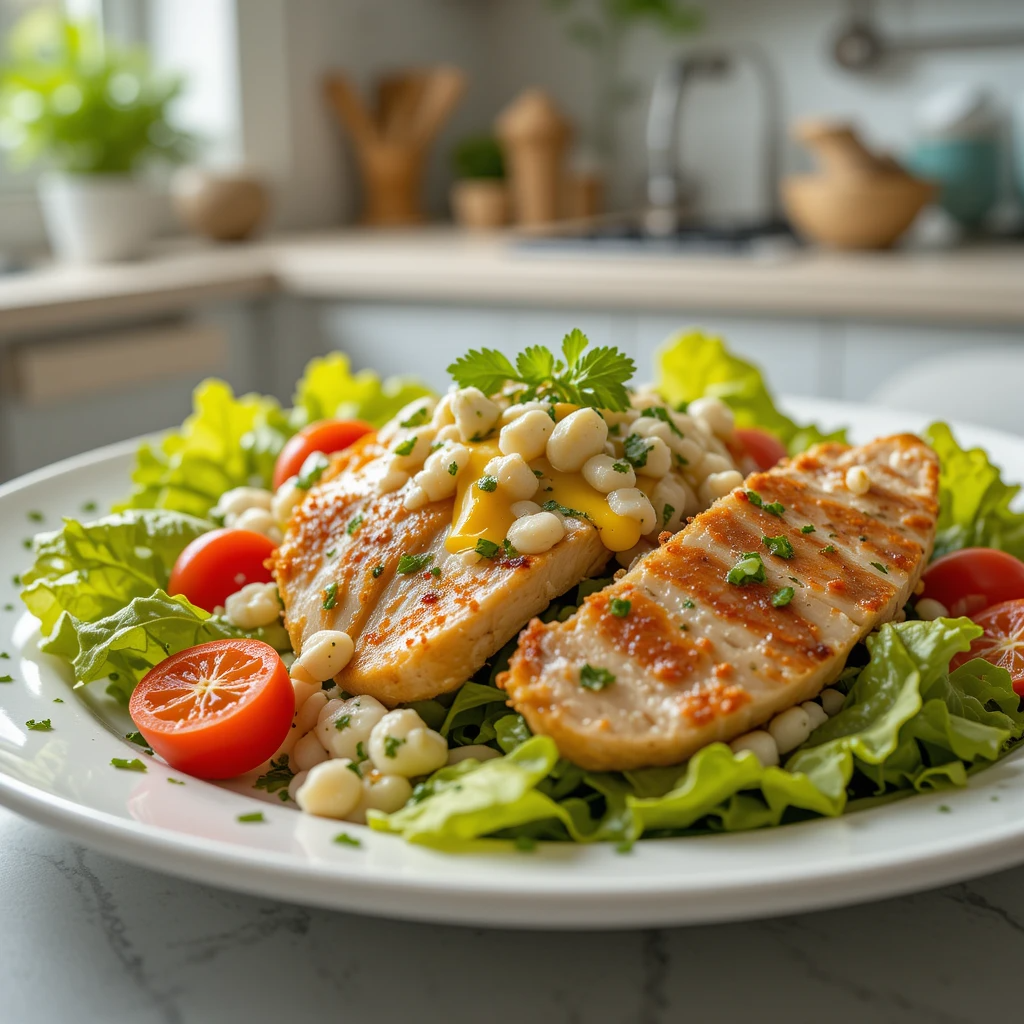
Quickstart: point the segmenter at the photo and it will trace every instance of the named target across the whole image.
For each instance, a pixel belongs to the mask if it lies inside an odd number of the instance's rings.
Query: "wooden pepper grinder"
[[[496,134],[501,142],[509,175],[511,196],[516,220],[525,225],[543,224],[557,219],[560,213],[559,202],[563,189],[564,163],[571,132],[570,125],[561,115],[548,95],[539,89],[531,89],[522,93],[499,117],[496,123]]]

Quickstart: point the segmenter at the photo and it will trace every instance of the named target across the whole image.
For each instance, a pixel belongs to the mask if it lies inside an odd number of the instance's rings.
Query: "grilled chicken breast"
[[[938,465],[934,452],[916,437],[901,434],[854,449],[835,444],[820,445],[770,471],[751,475],[743,488],[722,499],[640,561],[614,585],[589,597],[574,617],[563,623],[531,622],[521,635],[519,647],[500,683],[534,731],[554,737],[563,756],[588,770],[619,770],[680,763],[711,741],[731,739],[770,719],[776,712],[812,697],[839,674],[852,647],[880,623],[894,617],[908,599],[931,552],[936,527]],[[763,556],[765,582],[728,583],[728,572],[747,551]],[[848,468],[862,466],[870,473],[870,492],[855,495],[846,484]],[[791,558],[771,554],[763,539],[782,536],[792,545]],[[777,608],[772,597],[788,586],[795,591],[790,603]]]
[[[369,434],[333,460],[330,470],[294,513],[273,566],[285,609],[285,623],[297,653],[306,637],[323,628],[346,630],[356,643],[354,657],[336,678],[339,686],[353,694],[369,694],[388,705],[427,699],[459,687],[551,600],[602,568],[610,555],[592,524],[568,518],[566,538],[545,554],[483,560],[473,567],[444,549],[453,516],[454,499],[430,503],[416,511],[407,511],[400,493],[377,495],[377,484],[384,467],[376,459],[386,450]],[[424,556],[418,571],[398,572],[402,555]]]

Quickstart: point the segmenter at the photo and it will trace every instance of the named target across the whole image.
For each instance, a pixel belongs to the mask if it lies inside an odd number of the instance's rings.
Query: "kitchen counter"
[[[905,251],[845,254],[806,250],[744,257],[581,251],[579,246],[543,250],[520,245],[512,235],[471,236],[444,227],[415,231],[375,232],[353,230],[329,234],[281,237],[247,245],[213,247],[177,242],[148,260],[135,263],[81,268],[51,267],[0,277],[0,338],[97,319],[172,311],[198,302],[278,292],[321,299],[432,302],[465,305],[517,305],[659,311],[702,310],[795,317],[820,317],[1024,325],[1024,246],[983,246],[941,252]]]
[[[159,875],[94,853],[48,830],[0,809],[0,984],[5,1024],[46,1024],[57,1021],[112,1024],[255,1024],[313,1020],[462,1024],[535,1022],[539,1024],[665,1024],[676,1020],[882,1022],[889,1024],[969,1024],[976,1021],[1019,1019],[1016,973],[1024,951],[1024,867],[916,896],[857,907],[751,923],[613,933],[507,932],[391,922],[243,896]]]

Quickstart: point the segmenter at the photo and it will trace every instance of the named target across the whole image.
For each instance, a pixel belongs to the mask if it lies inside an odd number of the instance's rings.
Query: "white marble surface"
[[[63,1022],[152,1024],[317,1021],[522,1024],[659,1024],[709,1021],[922,1024],[1020,1020],[1019,974],[1024,951],[1024,867],[925,894],[857,907],[753,923],[633,932],[546,933],[493,931],[392,922],[278,903],[180,881],[92,853],[59,835],[0,809],[0,1020],[7,1024]]]

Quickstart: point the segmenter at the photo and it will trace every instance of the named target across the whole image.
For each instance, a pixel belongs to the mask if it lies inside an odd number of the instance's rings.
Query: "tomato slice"
[[[279,655],[268,644],[249,639],[211,641],[171,656],[150,670],[137,685],[129,704],[130,715],[151,748],[176,769],[204,779],[231,778],[256,768],[274,754],[289,733],[294,711],[294,694],[287,670]]]
[[[1024,598],[1024,563],[1006,552],[989,548],[966,548],[938,558],[926,568],[922,576],[924,587],[923,596],[941,602],[953,617],[964,615],[974,617],[974,613],[1003,602]]]
[[[265,564],[275,549],[275,544],[267,537],[254,531],[225,528],[208,532],[193,540],[178,556],[170,576],[167,592],[172,595],[183,594],[192,603],[212,613],[217,606],[223,606],[227,597],[251,582],[270,582],[273,576]]]
[[[759,470],[766,471],[773,467],[788,454],[786,448],[780,440],[768,432],[758,428],[737,428],[734,433],[756,464]]]
[[[1024,696],[1024,600],[1019,599],[1000,603],[972,616],[974,622],[985,630],[983,636],[974,641],[969,652],[955,656],[951,663],[951,670],[974,658],[982,658],[992,664],[1005,668],[1012,677],[1014,691],[1020,696]]]
[[[327,454],[344,450],[359,438],[375,429],[372,425],[360,420],[325,420],[313,423],[304,428],[287,441],[277,458],[273,476],[273,486],[275,490],[291,477],[297,475],[308,456],[317,451]]]

